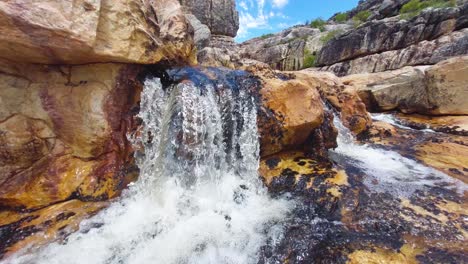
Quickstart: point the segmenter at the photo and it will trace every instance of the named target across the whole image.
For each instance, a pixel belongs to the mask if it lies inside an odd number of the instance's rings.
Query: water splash
[[[275,240],[281,236],[281,227],[275,224],[283,219],[291,206],[286,200],[271,199],[258,179],[259,149],[255,103],[247,91],[223,89],[211,86],[198,87],[190,83],[182,83],[163,89],[159,78],[146,80],[142,96],[140,116],[144,124],[140,137],[134,139],[134,144],[143,146],[142,151],[135,156],[141,171],[140,179],[126,191],[121,199],[94,217],[82,223],[80,231],[69,236],[64,243],[53,243],[30,254],[12,256],[6,263],[178,263],[256,263],[260,247],[269,239]]]
[[[409,197],[416,191],[427,187],[438,186],[455,189],[462,193],[468,189],[466,184],[439,171],[402,156],[398,153],[394,151],[381,149],[374,146],[357,144],[351,132],[342,123],[340,119],[335,116],[334,121],[334,125],[339,131],[337,139],[338,147],[334,150],[330,151],[331,158],[341,164],[347,164],[361,169],[366,175],[364,182],[371,191],[386,192],[393,194],[397,197]],[[379,116],[384,122],[388,117]]]
[[[383,113],[371,113],[372,119],[377,121],[381,121],[403,129],[410,130],[417,130],[412,128],[401,123],[401,121],[396,118],[393,114]],[[429,128],[429,124],[428,126],[427,124],[425,129],[417,129],[424,132],[436,133],[435,131]]]

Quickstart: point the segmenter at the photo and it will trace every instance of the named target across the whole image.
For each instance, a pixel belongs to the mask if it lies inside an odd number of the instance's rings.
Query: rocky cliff
[[[316,62],[317,66],[326,66],[323,70],[329,70],[339,75],[366,72],[374,72],[397,69],[406,66],[428,64],[433,64],[454,56],[465,55],[468,51],[468,33],[466,29],[468,18],[468,4],[460,7],[454,8],[428,9],[421,14],[408,20],[404,19],[399,16],[370,21],[327,42],[318,54]]]
[[[199,21],[210,29],[211,34],[234,37],[237,35],[237,31],[239,27],[239,19],[234,0],[179,0],[185,11],[194,15]]]
[[[332,16],[328,21],[317,20],[309,25],[301,25],[290,28],[278,33],[263,36],[241,43],[236,51],[237,57],[264,62],[274,69],[283,70],[298,70],[311,67],[320,67],[321,70],[330,71],[340,76],[357,73],[376,72],[398,69],[406,66],[423,65],[431,65],[455,56],[466,55],[468,51],[468,36],[467,25],[468,4],[464,1],[454,2],[456,6],[440,8],[425,8],[419,13],[409,15],[400,11],[409,0],[362,0],[356,8],[345,13]],[[231,61],[240,61],[231,51]]]

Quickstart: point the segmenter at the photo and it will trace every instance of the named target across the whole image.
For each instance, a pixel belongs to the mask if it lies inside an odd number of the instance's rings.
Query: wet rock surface
[[[367,182],[370,173],[357,166],[350,160],[337,159],[329,160],[320,160],[300,152],[289,152],[261,159],[260,174],[272,195],[287,195],[296,201],[296,206],[284,228],[284,234],[279,240],[271,241],[262,249],[260,263],[284,262],[291,263],[463,263],[467,261],[466,228],[464,221],[467,210],[466,192],[455,192],[446,184],[427,185],[410,194],[390,189],[383,191],[376,187],[382,184],[378,178]],[[419,147],[437,140],[441,147],[445,144],[459,144],[465,148],[466,139],[442,134],[428,135],[423,132],[396,128],[388,124],[375,121],[367,137],[360,135],[360,140],[374,147],[391,149],[401,153],[406,157],[410,157],[447,172],[443,167],[433,163],[424,161],[424,155],[417,151]],[[467,152],[459,153],[454,147],[444,149],[444,155],[453,156],[455,160],[461,161]],[[466,175],[457,177],[452,175],[466,182]],[[462,168],[462,164],[451,164],[455,167]],[[397,189],[399,184],[392,187]]]

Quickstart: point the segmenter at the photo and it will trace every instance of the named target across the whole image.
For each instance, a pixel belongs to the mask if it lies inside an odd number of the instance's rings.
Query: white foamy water
[[[371,191],[384,192],[391,193],[399,197],[409,197],[417,190],[421,190],[426,187],[435,186],[443,186],[450,189],[455,189],[460,192],[468,191],[466,184],[439,171],[424,165],[414,160],[404,157],[395,151],[387,150],[373,146],[356,144],[352,134],[335,115],[334,124],[339,132],[337,140],[338,146],[335,150],[330,151],[333,159],[339,163],[346,163],[351,164],[363,170],[366,174],[364,182]]]
[[[417,130],[410,127],[403,125],[393,114],[381,113],[371,113],[372,118],[373,120],[385,122],[400,128],[410,130]],[[425,129],[421,129],[420,131],[429,132],[435,133],[435,131],[431,129],[430,129],[428,125],[427,124]]]
[[[94,217],[83,222],[80,231],[69,236],[66,242],[50,244],[46,247],[7,259],[3,263],[91,264],[188,263],[256,263],[258,250],[269,239],[280,239],[281,227],[276,223],[284,218],[292,206],[285,200],[270,198],[258,178],[259,148],[256,114],[253,99],[242,91],[237,94],[230,90],[217,90],[212,87],[196,87],[190,84],[182,84],[163,90],[158,78],[146,80],[142,98],[140,115],[144,123],[142,138],[135,139],[135,143],[145,147],[136,157],[141,172],[139,180],[126,191],[121,199]]]

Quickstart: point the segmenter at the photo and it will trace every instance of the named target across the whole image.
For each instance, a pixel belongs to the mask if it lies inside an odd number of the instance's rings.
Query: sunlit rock
[[[33,1],[19,0],[0,3],[0,57],[6,58],[12,61],[51,64],[76,64],[106,62],[128,62],[148,64],[153,63],[166,59],[183,62],[193,61],[193,46],[191,32],[177,0],[138,1],[132,0],[101,0],[93,1],[49,0]]]

